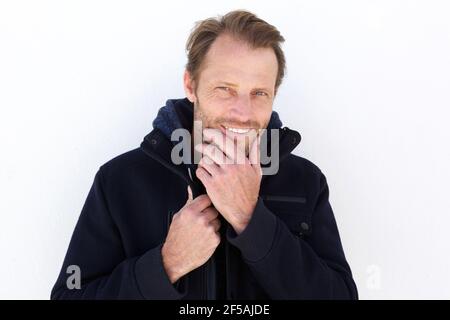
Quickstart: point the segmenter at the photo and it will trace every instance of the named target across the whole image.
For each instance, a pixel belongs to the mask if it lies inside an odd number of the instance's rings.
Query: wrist
[[[242,233],[247,226],[251,218],[251,214],[245,217],[248,217],[244,219],[242,218],[238,221],[236,221],[232,223],[230,223],[236,233],[237,234],[238,234]]]
[[[246,227],[246,225],[242,224],[240,225],[233,225],[233,228],[236,234],[238,235],[242,233]]]
[[[179,280],[184,274],[180,269],[178,263],[172,259],[172,255],[168,252],[167,248],[164,244],[161,250],[162,261],[164,269],[169,279],[172,284]]]
[[[232,226],[236,233],[239,234],[245,230],[251,219],[256,206],[257,200],[256,198],[256,201],[246,210],[244,212],[241,216],[239,220],[232,224]]]

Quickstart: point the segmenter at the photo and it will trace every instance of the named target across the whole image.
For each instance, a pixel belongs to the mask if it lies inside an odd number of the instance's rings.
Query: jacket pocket
[[[259,196],[263,199],[265,206],[281,219],[283,221],[290,231],[297,236],[303,238],[311,235],[313,230],[312,222],[312,212],[311,212],[307,202],[307,198],[303,196],[268,195],[267,194]]]
[[[271,195],[262,195],[260,196],[264,199],[262,200],[273,201],[283,202],[296,203],[306,203],[306,197],[293,196],[289,196]]]
[[[277,215],[285,224],[293,234],[302,238],[310,236],[312,234],[313,228],[311,221],[311,215],[307,213],[288,213],[284,212]]]
[[[280,212],[304,212],[307,208],[307,198],[303,196],[278,195],[264,194],[259,196],[261,197],[267,207],[275,212],[275,213]]]

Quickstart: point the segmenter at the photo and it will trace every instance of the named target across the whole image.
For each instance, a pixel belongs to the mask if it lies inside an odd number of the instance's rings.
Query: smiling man
[[[357,299],[357,290],[344,254],[333,212],[328,199],[329,192],[325,176],[313,163],[291,153],[300,141],[300,133],[283,126],[277,113],[272,110],[275,97],[284,75],[285,59],[280,46],[284,39],[275,27],[246,11],[233,11],[221,17],[207,19],[197,24],[187,41],[188,61],[184,77],[185,99],[169,99],[153,121],[153,129],[144,139],[140,147],[116,157],[99,168],[74,232],[59,276],[51,294],[53,299]],[[184,140],[188,147],[182,150],[183,161],[175,161],[173,152],[180,142],[173,138],[178,129],[190,134]],[[277,168],[274,174],[264,174],[263,145],[268,148]],[[269,136],[268,130],[278,133]]]

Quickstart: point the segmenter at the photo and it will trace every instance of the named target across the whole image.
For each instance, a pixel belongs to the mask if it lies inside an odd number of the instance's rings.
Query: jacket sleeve
[[[82,210],[70,242],[59,277],[51,292],[51,299],[181,299],[185,293],[176,287],[183,287],[183,279],[172,285],[163,267],[161,252],[162,244],[150,249],[141,256],[133,257],[126,257],[119,232],[108,209],[104,192],[101,168],[97,173]],[[78,289],[67,285],[70,276],[75,274],[67,271],[74,270],[70,266],[78,266],[80,273],[81,285]]]
[[[325,176],[321,172],[320,181],[320,189],[313,214],[312,219],[314,230],[308,238],[302,239],[289,230],[286,224],[265,206],[263,200],[259,198],[250,222],[241,234],[237,235],[230,226],[227,231],[228,241],[239,249],[243,258],[254,274],[258,282],[272,299],[357,299],[358,295],[356,286],[352,278],[351,270],[345,258],[333,212],[328,200],[329,192]]]

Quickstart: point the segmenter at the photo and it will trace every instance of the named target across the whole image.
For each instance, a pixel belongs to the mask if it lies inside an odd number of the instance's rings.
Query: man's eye
[[[267,93],[262,91],[256,91],[254,94],[258,96],[267,96]]]
[[[221,90],[229,92],[230,90],[230,88],[228,87],[218,87],[218,89],[222,89]]]

